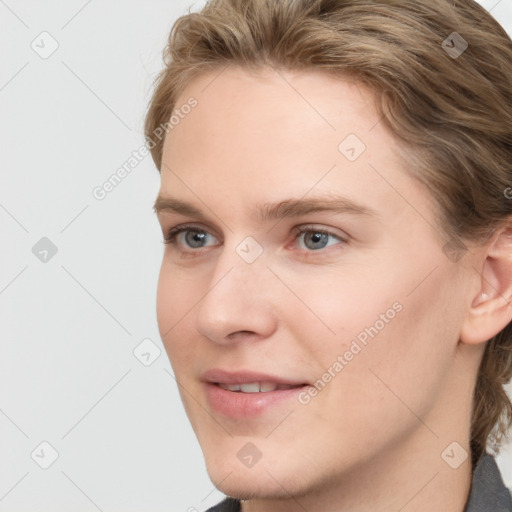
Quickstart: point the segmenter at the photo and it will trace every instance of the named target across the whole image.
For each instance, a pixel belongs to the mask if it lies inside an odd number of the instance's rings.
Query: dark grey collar
[[[474,470],[470,494],[464,512],[512,512],[512,500],[510,492],[504,485],[499,469],[493,456],[486,452],[479,460]]]

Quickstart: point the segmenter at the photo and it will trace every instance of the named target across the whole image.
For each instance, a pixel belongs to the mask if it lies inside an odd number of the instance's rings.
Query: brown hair
[[[190,81],[199,74],[232,65],[255,69],[264,66],[293,70],[317,70],[352,78],[369,87],[375,95],[376,105],[385,125],[402,144],[404,154],[413,165],[415,174],[428,188],[437,202],[439,225],[450,249],[466,247],[461,241],[483,242],[512,214],[511,201],[505,193],[512,181],[512,41],[495,19],[473,0],[210,0],[201,11],[180,17],[173,26],[164,53],[165,67],[157,77],[146,118],[145,135],[150,141],[157,128],[168,123],[179,95]],[[475,387],[471,432],[472,459],[474,464],[489,445],[496,452],[512,421],[512,405],[503,387],[512,377],[512,327],[512,323],[487,343]],[[161,168],[163,139],[150,149],[157,168]]]

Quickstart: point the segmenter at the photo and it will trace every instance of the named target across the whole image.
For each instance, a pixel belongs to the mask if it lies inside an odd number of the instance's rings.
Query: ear
[[[490,241],[485,244],[485,253],[478,260],[478,267],[473,267],[478,274],[479,288],[478,293],[472,297],[472,302],[466,318],[461,329],[460,342],[468,344],[478,344],[488,341],[506,327],[512,320],[512,224],[508,224],[496,232]]]

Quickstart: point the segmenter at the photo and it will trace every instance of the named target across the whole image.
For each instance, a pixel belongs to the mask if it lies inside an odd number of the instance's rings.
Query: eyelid
[[[294,228],[295,233],[300,234],[306,232],[315,232],[324,233],[339,239],[342,241],[348,242],[350,236],[344,232],[339,233],[333,228],[312,224],[308,224],[306,225],[301,225]]]

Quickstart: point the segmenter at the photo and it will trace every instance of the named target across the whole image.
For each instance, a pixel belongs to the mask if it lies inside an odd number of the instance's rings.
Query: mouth
[[[214,383],[221,388],[228,391],[243,393],[265,393],[272,392],[278,390],[283,390],[292,389],[298,387],[302,387],[302,385],[279,384],[275,382],[253,382],[255,383],[234,384],[218,383]]]
[[[276,408],[284,406],[287,401],[297,397],[299,393],[309,386],[309,383],[295,381],[291,379],[247,371],[234,373],[222,370],[210,370],[203,374],[202,379],[205,386],[206,398],[208,403],[213,411],[224,416],[232,418],[252,418],[262,415]]]

